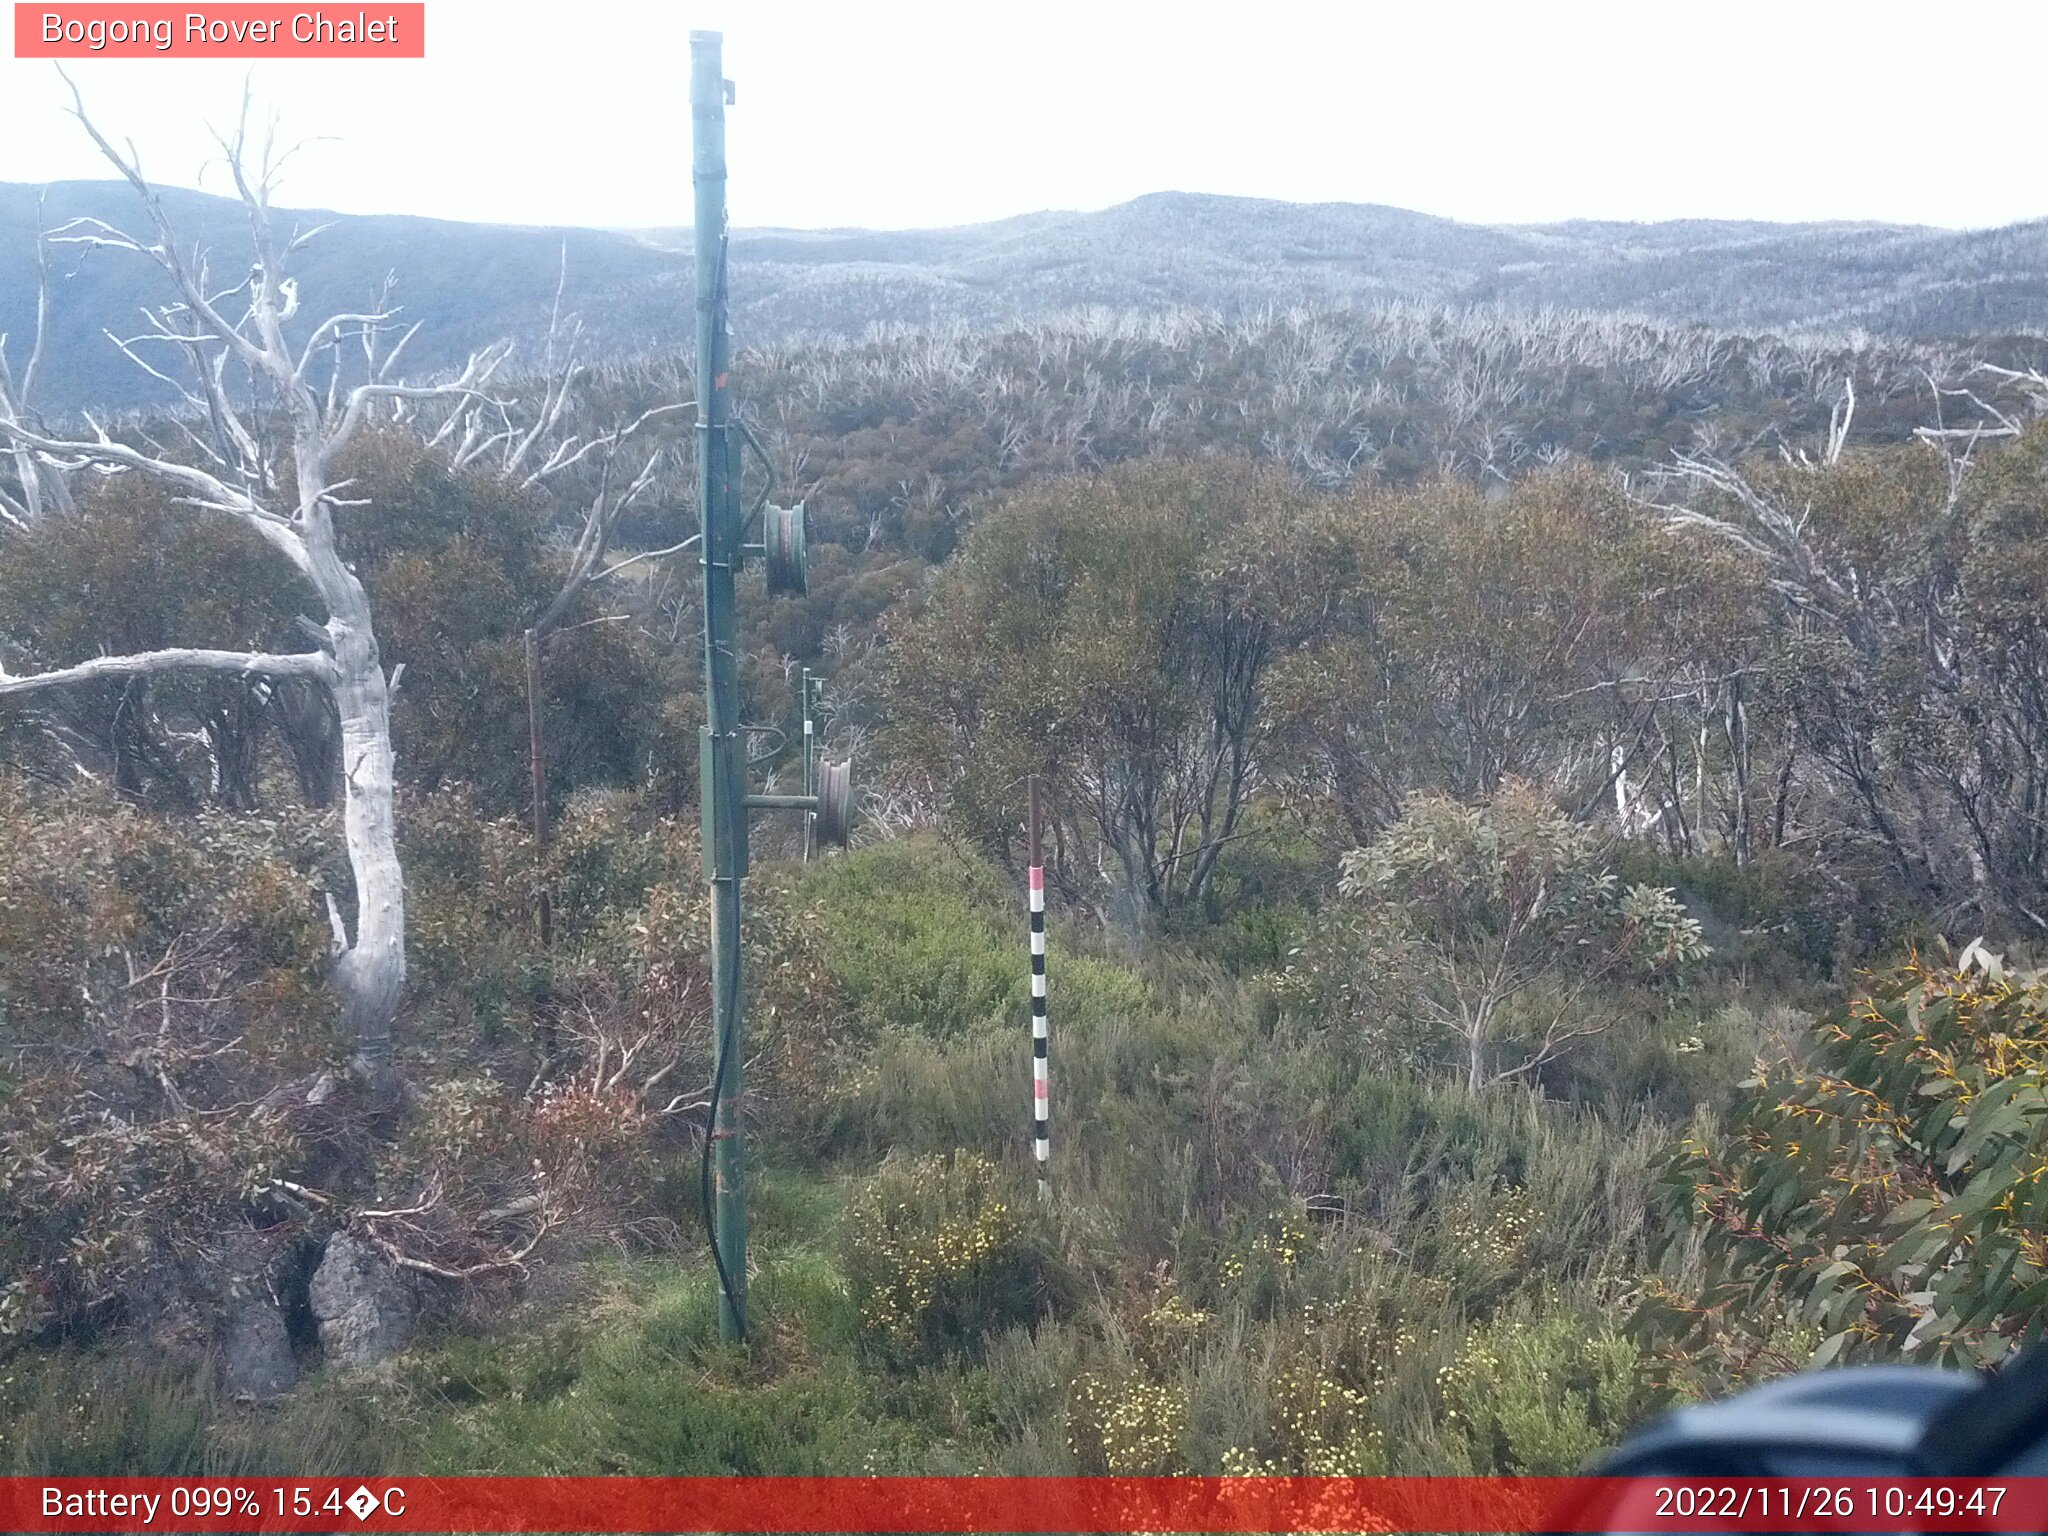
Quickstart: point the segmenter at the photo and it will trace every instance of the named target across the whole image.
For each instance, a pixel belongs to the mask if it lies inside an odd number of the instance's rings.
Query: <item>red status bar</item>
[[[2048,1478],[1973,1479],[1423,1478],[443,1478],[293,1479],[35,1478],[0,1478],[0,1528],[12,1532],[679,1532],[1074,1533],[1197,1532],[1718,1532],[1852,1531],[1993,1532],[2048,1530]]]

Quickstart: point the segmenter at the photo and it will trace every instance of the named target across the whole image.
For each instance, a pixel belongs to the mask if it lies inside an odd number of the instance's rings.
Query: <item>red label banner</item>
[[[1956,1479],[1572,1478],[444,1478],[296,1479],[28,1478],[0,1478],[0,1529],[12,1532],[727,1532],[1027,1533],[1476,1532],[1883,1532],[2048,1531],[2048,1478]]]
[[[14,51],[16,58],[423,58],[425,54],[425,4],[420,2],[328,7],[249,3],[187,5],[39,3],[14,4]]]

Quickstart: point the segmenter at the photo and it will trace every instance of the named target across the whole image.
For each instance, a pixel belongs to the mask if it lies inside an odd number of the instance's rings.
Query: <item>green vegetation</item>
[[[1639,884],[1624,888],[1600,863],[1593,838],[1527,784],[1511,781],[1485,800],[1466,805],[1443,795],[1419,793],[1373,845],[1344,856],[1339,892],[1365,914],[1341,913],[1308,947],[1313,956],[1289,977],[1315,1007],[1348,1007],[1361,1029],[1378,1032],[1382,1051],[1441,1066],[1431,1046],[1447,1039],[1471,1089],[1538,1072],[1579,1043],[1612,1029],[1629,1007],[1617,985],[1634,975],[1673,971],[1705,956],[1699,925],[1667,890]]]
[[[125,1466],[197,1471],[267,1466],[484,1471],[1403,1469],[1558,1470],[1645,1406],[1633,1348],[1614,1335],[1611,1302],[1644,1268],[1642,1198],[1661,1133],[1500,1085],[1478,1094],[1406,1075],[1275,1018],[1262,995],[1193,958],[1132,965],[1056,942],[1059,1107],[1056,1199],[1040,1203],[1025,1176],[1023,970],[1016,903],[990,869],[931,839],[911,839],[817,865],[757,913],[764,928],[814,919],[828,995],[846,998],[853,1044],[812,1100],[785,1101],[769,1075],[755,1344],[745,1353],[717,1344],[713,1286],[686,1195],[672,1226],[625,1260],[565,1245],[520,1286],[505,1276],[450,1287],[436,1331],[385,1369],[317,1376],[280,1403],[234,1404],[199,1369],[140,1371],[115,1333],[15,1355],[7,1455],[19,1470]],[[463,1141],[457,1079],[426,1086],[407,1145],[480,1178],[491,1154]],[[986,980],[983,1005],[950,1017],[870,1013],[902,978],[926,972]],[[689,1186],[695,1156],[613,1118],[604,1163],[630,1152],[646,1190]],[[583,1190],[615,1223],[643,1206],[641,1192],[587,1175]],[[480,1014],[440,1029],[440,1049],[473,1058],[492,1033]],[[665,899],[640,869],[614,895],[651,909]],[[1341,1221],[1310,1213],[1304,1190],[1342,1199]]]
[[[318,694],[243,670],[91,679],[0,700],[0,1461],[15,1471],[1566,1472],[1669,1400],[1834,1357],[1995,1360],[2048,1319],[2042,980],[2019,959],[2047,911],[2048,430],[1950,460],[1938,444],[1824,446],[1740,464],[1694,455],[1633,486],[1563,451],[1630,417],[1619,460],[1659,456],[1694,409],[1666,386],[1645,421],[1628,405],[1672,337],[1607,335],[1599,368],[1532,320],[1484,388],[1456,384],[1500,339],[1468,317],[1400,314],[1346,332],[1307,315],[1218,327],[933,342],[918,362],[885,342],[761,355],[763,434],[818,482],[813,591],[768,600],[748,574],[741,647],[755,776],[789,789],[794,668],[829,672],[827,739],[858,759],[867,817],[855,849],[802,862],[788,821],[756,828],[744,931],[757,1273],[750,1347],[721,1346],[702,1224],[709,931],[693,809],[697,614],[687,567],[652,558],[576,599],[536,700],[547,760],[529,758],[524,632],[554,593],[602,472],[557,483],[451,466],[395,425],[352,446],[338,538],[368,592],[395,695],[397,837],[408,909],[396,1103],[359,1093],[322,975],[356,896],[332,806],[346,751]],[[307,593],[263,547],[117,475],[0,529],[0,664],[17,677],[136,648],[300,645]],[[1029,996],[1022,891],[1024,776],[1047,787],[1054,1169],[1042,1199],[1028,1154]],[[584,379],[564,432],[683,392],[661,362]],[[378,1285],[374,1352],[337,1323],[319,1276],[340,1253]],[[1788,352],[1681,375],[1785,383]],[[650,498],[619,526],[621,544],[673,544]],[[1721,423],[1746,437],[1762,404],[1731,391]],[[1326,410],[1354,374],[1376,392]]]
[[[1686,1276],[1674,1270],[1627,1333],[1654,1231],[1686,1232],[1692,1190],[1760,1191],[1769,1221],[1795,1232],[1839,1188],[1827,1159],[1761,1142],[1776,1117],[1792,1132],[1827,1082],[1758,1086],[1703,1121],[1665,1181],[1689,1180],[1655,1228],[1646,1201],[1687,1099],[1678,1092],[1621,1116],[1498,1082],[1479,1091],[1394,1064],[1369,1035],[1333,1040],[1320,1024],[1187,953],[1131,963],[1055,944],[1059,1089],[1055,1199],[1036,1199],[1022,1157],[1025,1039],[1016,903],[988,866],[925,837],[882,845],[790,875],[757,922],[814,924],[824,995],[844,999],[849,1032],[813,1096],[787,1097],[767,1074],[752,1349],[718,1344],[712,1279],[691,1209],[694,1156],[637,1121],[606,1116],[581,1189],[615,1231],[671,1205],[625,1259],[567,1240],[529,1273],[448,1286],[434,1331],[383,1369],[319,1375],[279,1402],[235,1403],[204,1364],[140,1366],[115,1328],[14,1354],[5,1453],[11,1470],[882,1471],[1564,1471],[1576,1466],[1681,1383],[1727,1382],[1756,1352],[1741,1341],[1665,1327]],[[461,1118],[462,1078],[501,1029],[476,1012],[438,1027],[449,1067],[412,1063],[423,1086],[407,1154],[484,1177],[491,1127]],[[1914,1006],[1938,1054],[1966,1035],[2023,1050],[2031,984],[1977,978]],[[1788,1321],[1769,1341],[1787,1366],[1821,1340],[1800,1321],[1847,1291],[1805,1269],[1761,1269],[1730,1247],[1716,1276],[1780,1278]],[[1834,1217],[1916,1263],[1962,1208],[1930,1209],[1903,1183],[1876,1209]],[[1946,1284],[2017,1318],[2038,1272],[1971,1232],[1972,1265]],[[1946,1187],[1964,1191],[1976,1166],[2009,1169],[2033,1122],[2016,1096],[2006,1120],[1971,1137]],[[928,973],[981,980],[975,1007],[935,1017],[904,979]],[[1798,1197],[1707,1157],[1712,1146],[1803,1170]],[[619,871],[614,898],[650,912],[667,899],[646,868]],[[10,1269],[48,1273],[34,1222],[11,1221]],[[1719,1025],[1756,1049],[1764,1030],[1724,1007]],[[1869,1062],[1870,1046],[1823,1032],[1842,1062]],[[566,1111],[554,1102],[523,1127],[528,1148]],[[1731,1324],[1775,1315],[1773,1303],[1713,1314]],[[1658,1050],[1682,1064],[1689,1042],[1665,1027]],[[1896,1089],[1924,1117],[1947,1101],[1910,1091]],[[251,1166],[283,1166],[288,1154],[250,1149]]]
[[[1760,1065],[1731,1115],[1702,1117],[1661,1174],[1660,1198],[1675,1233],[1698,1233],[1704,1258],[1686,1286],[1661,1285],[1639,1322],[1646,1335],[1675,1339],[1674,1364],[1711,1373],[1738,1359],[1784,1349],[1779,1327],[1819,1338],[1813,1359],[1919,1357],[1975,1366],[1989,1366],[2048,1326],[2048,1253],[2041,1236],[2048,1199],[2048,1097],[2044,1097],[2044,1046],[2048,1046],[2048,977],[2008,971],[2001,959],[1974,948],[1954,967],[1915,960],[1817,1023],[1804,1059]]]

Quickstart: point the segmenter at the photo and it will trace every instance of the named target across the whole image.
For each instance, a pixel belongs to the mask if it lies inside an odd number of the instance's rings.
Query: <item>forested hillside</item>
[[[875,328],[1028,327],[1081,309],[1152,318],[1185,309],[1238,317],[1302,305],[1499,304],[1515,311],[1580,310],[1751,334],[1780,331],[1925,340],[2033,336],[2048,328],[2048,224],[1966,232],[1874,224],[1777,225],[1712,221],[1488,227],[1373,205],[1301,204],[1165,192],[1093,213],[1046,212],[956,229],[888,231],[735,230],[732,246],[736,324],[754,341],[863,336]],[[673,347],[691,312],[687,232],[512,228],[437,220],[280,211],[281,225],[324,231],[294,260],[307,316],[374,304],[394,277],[391,300],[430,324],[415,344],[420,366],[452,366],[474,348],[507,335],[532,348],[544,332],[559,284],[605,353],[623,358]],[[134,270],[102,252],[59,246],[46,408],[65,411],[166,405],[170,393],[120,358],[102,330],[139,303]],[[23,337],[32,328],[35,233],[81,219],[121,220],[129,194],[120,184],[71,182],[44,189],[0,183],[0,333]],[[185,237],[241,257],[245,222],[234,200],[170,189],[165,203]]]
[[[711,933],[696,821],[703,665],[690,360],[606,287],[608,270],[667,304],[677,275],[645,244],[597,241],[553,315],[556,234],[521,231],[503,295],[420,244],[425,281],[465,283],[409,384],[389,356],[403,321],[325,326],[346,266],[288,289],[276,252],[228,302],[160,251],[98,250],[66,301],[146,290],[192,369],[185,408],[70,433],[55,371],[31,395],[17,329],[0,433],[0,1453],[16,1472],[1571,1472],[1659,1406],[1832,1358],[1993,1362],[2042,1321],[2048,983],[2029,967],[2048,920],[2048,380],[2027,337],[1961,335],[2028,281],[2023,241],[1890,230],[1475,230],[1380,210],[1255,210],[1265,253],[1234,269],[1246,210],[1173,199],[934,236],[754,236],[736,266],[747,493],[809,508],[809,591],[770,594],[758,563],[739,578],[752,781],[787,792],[798,771],[797,675],[825,674],[825,749],[853,761],[862,812],[851,848],[804,860],[794,822],[756,821],[744,928],[757,1270],[749,1345],[720,1345],[704,1221]],[[1047,1195],[1032,1187],[1023,848],[1027,777],[1047,801],[1054,1150]],[[864,283],[894,318],[899,279],[986,262],[987,324],[794,336]],[[1743,264],[1773,263],[1832,326],[1822,272],[1916,274],[1868,300],[1944,335],[1779,334]],[[1726,293],[1728,329],[1544,305],[1595,302],[1517,264],[1539,249],[1630,295]],[[1290,261],[1327,276],[1354,238],[1373,256],[1345,281],[1203,289]],[[533,325],[546,342],[468,359],[472,329]],[[1098,261],[1130,279],[1073,315]],[[53,328],[51,368],[84,344]]]

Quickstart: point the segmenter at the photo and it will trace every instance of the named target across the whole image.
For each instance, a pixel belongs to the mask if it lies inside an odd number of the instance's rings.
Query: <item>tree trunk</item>
[[[260,734],[265,706],[262,690],[243,679],[214,685],[202,722],[213,764],[212,802],[222,808],[245,812],[257,810],[260,798]]]
[[[316,680],[303,678],[278,678],[269,703],[291,755],[302,798],[309,807],[324,808],[333,804],[341,791],[340,734],[332,690]]]
[[[333,979],[342,999],[344,1029],[355,1047],[350,1069],[380,1103],[395,1098],[398,1081],[392,1054],[392,1027],[406,976],[404,888],[395,840],[394,757],[391,743],[388,687],[371,625],[368,601],[356,576],[331,555],[316,562],[316,577],[329,607],[336,668],[333,690],[341,727],[345,844],[357,892],[354,937],[335,961]]]
[[[1733,777],[1734,810],[1732,836],[1735,863],[1740,867],[1749,863],[1751,837],[1750,786],[1751,770],[1748,724],[1741,677],[1739,672],[1730,682],[1726,706],[1726,720]]]

